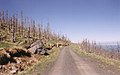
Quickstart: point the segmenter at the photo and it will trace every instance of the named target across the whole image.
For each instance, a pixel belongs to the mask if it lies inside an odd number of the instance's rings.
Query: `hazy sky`
[[[103,42],[110,41],[120,41],[120,0],[0,0],[0,10],[7,10],[10,12],[14,13],[19,12],[22,10],[26,16],[32,17],[38,22],[42,18],[45,26],[47,18],[49,18],[52,29],[57,32],[60,32],[67,35],[71,40],[76,42],[83,39],[83,38],[87,38],[91,40],[95,40]]]

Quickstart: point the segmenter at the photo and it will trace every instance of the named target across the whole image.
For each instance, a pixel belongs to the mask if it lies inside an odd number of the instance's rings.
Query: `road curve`
[[[74,50],[72,50],[68,47],[66,47],[62,49],[60,54],[57,60],[50,70],[44,73],[43,75],[99,75],[98,72],[97,74],[94,68],[93,68],[79,56],[75,53],[72,51]]]

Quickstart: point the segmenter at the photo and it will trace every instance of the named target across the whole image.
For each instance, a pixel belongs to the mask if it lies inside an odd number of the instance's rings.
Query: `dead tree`
[[[50,40],[51,32],[51,30],[49,20],[48,21],[46,29],[46,36],[48,40]]]
[[[41,39],[41,32],[42,28],[41,30],[41,26],[42,25],[38,24],[38,38]]]
[[[28,25],[27,23],[28,27],[28,34],[27,35],[29,39],[31,36],[30,37],[31,29],[28,17],[27,16],[27,21]]]
[[[31,27],[32,25],[31,29],[33,41],[35,40],[36,31],[35,28],[36,30],[35,25],[35,21],[33,20],[31,20]]]
[[[20,28],[21,26],[21,31],[22,37],[24,37],[24,33],[23,28],[24,30],[24,26],[23,23],[24,25],[23,18],[23,12],[21,12],[21,24]]]
[[[16,33],[15,26],[16,26],[15,23],[16,25],[15,20],[15,16],[13,14],[12,21],[12,42],[15,42],[16,40]]]

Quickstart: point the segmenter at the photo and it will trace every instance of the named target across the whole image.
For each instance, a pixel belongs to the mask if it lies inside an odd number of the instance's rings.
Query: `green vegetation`
[[[75,52],[81,56],[83,56],[90,57],[90,58],[95,60],[98,61],[102,62],[104,64],[116,67],[116,68],[120,69],[120,61],[118,60],[112,59],[105,57],[101,56],[103,55],[98,55],[94,53],[90,53],[83,50],[80,50],[82,49],[78,46],[80,45],[75,44],[77,45],[73,44],[72,43],[71,48],[73,48]]]
[[[21,54],[19,53],[24,54],[23,52],[26,52],[30,54],[31,56],[32,57],[28,57],[32,60],[28,60],[24,57],[26,60],[23,60],[22,59],[23,58],[22,56],[20,57],[15,57],[15,61],[21,62],[21,59],[23,61],[22,62],[27,62],[27,63],[19,63],[19,67],[16,67],[17,63],[14,63],[15,68],[17,68],[17,70],[15,70],[15,74],[17,74],[17,72],[20,72],[26,69],[27,68],[26,72],[34,71],[35,67],[40,68],[40,72],[41,71],[46,67],[47,67],[47,64],[53,61],[57,56],[59,52],[59,50],[53,48],[56,48],[58,43],[60,42],[61,43],[62,41],[62,45],[63,45],[70,42],[65,35],[56,34],[56,33],[51,30],[49,20],[47,24],[48,25],[43,25],[42,22],[36,24],[35,20],[34,20],[31,18],[27,17],[23,15],[23,12],[20,13],[22,14],[15,13],[17,14],[9,14],[8,11],[0,11],[0,47],[1,53],[9,57],[11,53],[12,54],[17,55]],[[6,70],[2,71],[1,72],[10,74],[8,73],[12,70],[7,68]],[[24,65],[24,69],[21,70],[21,66]],[[43,56],[50,52],[48,56]],[[1,54],[1,59],[5,59],[4,58]],[[7,67],[8,63],[4,66]],[[24,50],[20,52],[18,50]],[[31,64],[35,64],[32,66],[31,68]],[[39,48],[38,47],[38,45],[41,45]],[[40,52],[42,53],[41,54],[40,56]],[[42,49],[40,48],[42,46]],[[38,50],[36,49],[39,49],[39,52]],[[38,61],[39,60],[39,62],[35,62]],[[11,65],[11,63],[8,64]],[[55,50],[50,50],[53,49]],[[41,49],[41,50],[43,51],[41,51],[40,50]],[[38,59],[40,58],[40,60]],[[7,58],[6,60],[8,60]],[[26,68],[25,66],[26,64]],[[7,69],[7,73],[6,71]],[[23,72],[22,74],[24,74]],[[37,44],[37,47],[36,46]],[[38,53],[35,53],[36,52]]]
[[[58,56],[60,52],[60,48],[54,48],[52,51],[51,53],[50,51],[50,55],[46,56],[42,56],[40,60],[35,64],[31,67],[30,66],[27,70],[26,68],[26,71],[24,71],[18,74],[19,75],[25,75],[30,74],[28,75],[32,74],[30,75],[37,73],[39,74],[47,68],[49,64],[55,61],[55,60]]]
[[[37,24],[34,19],[24,16],[23,12],[22,11],[19,15],[18,13],[10,15],[8,11],[4,12],[6,11],[0,11],[0,48],[3,48],[10,47],[10,45],[3,42],[15,43],[12,45],[15,45],[16,47],[16,45],[24,47],[26,44],[27,46],[33,43],[37,40],[41,40],[41,39],[46,41],[46,42],[50,41],[50,43],[55,43],[59,41],[66,41],[64,42],[68,41],[67,37],[64,36],[66,35],[59,35],[54,32],[52,32],[52,29],[51,31],[49,20],[46,26],[45,25],[43,26],[42,22]],[[57,41],[55,42],[52,41]]]
[[[8,48],[12,46],[14,45],[9,43],[4,42],[0,42],[0,48]]]

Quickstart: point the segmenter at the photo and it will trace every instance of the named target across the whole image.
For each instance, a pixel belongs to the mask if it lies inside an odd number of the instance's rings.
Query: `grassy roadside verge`
[[[14,45],[11,43],[4,42],[0,42],[0,49],[5,49],[10,47]]]
[[[30,66],[27,70],[20,73],[17,75],[39,75],[47,68],[49,64],[55,61],[55,60],[58,56],[60,52],[60,48],[54,48],[49,54],[51,55],[46,56],[42,56],[40,60],[35,64],[31,67]]]
[[[69,46],[74,50],[74,52],[80,55],[81,56],[85,56],[90,58],[96,61],[102,62],[104,64],[108,66],[112,66],[118,69],[119,71],[120,69],[120,60],[111,59],[103,57],[104,56],[97,55],[94,53],[89,53],[84,51],[80,49],[78,45],[71,44],[73,45]]]

